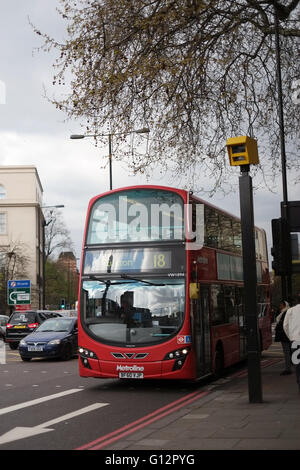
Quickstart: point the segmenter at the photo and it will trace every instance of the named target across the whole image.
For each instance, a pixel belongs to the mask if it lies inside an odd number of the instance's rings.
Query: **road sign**
[[[24,304],[20,305],[16,304],[15,306],[15,310],[20,312],[28,310],[31,310],[31,304]]]
[[[31,280],[8,280],[8,290],[7,288],[8,295],[8,306],[25,305],[30,305],[31,301]]]

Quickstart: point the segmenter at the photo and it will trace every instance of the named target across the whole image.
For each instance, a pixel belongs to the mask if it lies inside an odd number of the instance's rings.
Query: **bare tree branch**
[[[44,39],[43,49],[47,51],[54,48],[58,51],[53,84],[63,87],[64,95],[51,101],[70,118],[80,119],[89,133],[122,132],[147,125],[151,130],[151,139],[147,154],[135,153],[121,141],[113,158],[125,160],[134,172],[150,173],[158,164],[163,170],[167,168],[180,175],[205,175],[211,180],[213,189],[228,184],[225,144],[227,136],[246,134],[250,128],[259,140],[261,163],[258,173],[265,172],[261,179],[263,184],[267,174],[271,180],[280,169],[278,154],[279,134],[276,125],[277,118],[274,28],[274,7],[280,19],[281,48],[288,163],[299,172],[299,125],[297,105],[293,100],[293,86],[300,78],[299,50],[300,22],[300,1],[210,0],[85,0],[61,0],[60,14],[67,20],[67,39],[63,44],[34,28]]]
[[[61,212],[55,209],[46,209],[45,212],[45,253],[45,262],[54,255],[58,255],[60,251],[68,249],[68,250],[72,251],[73,245],[72,241],[70,237],[70,231],[66,228]]]

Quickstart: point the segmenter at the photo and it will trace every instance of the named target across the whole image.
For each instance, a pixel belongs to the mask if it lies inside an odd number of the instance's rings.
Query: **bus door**
[[[209,287],[201,284],[200,289],[200,295],[196,302],[196,310],[194,319],[195,323],[195,331],[194,329],[195,337],[195,346],[197,365],[197,376],[200,377],[210,372],[211,372],[211,355],[210,332],[210,312],[209,291]]]

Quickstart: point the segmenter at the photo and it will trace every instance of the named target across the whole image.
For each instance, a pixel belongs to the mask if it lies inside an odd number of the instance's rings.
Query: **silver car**
[[[0,338],[4,339],[6,330],[6,324],[8,323],[9,317],[5,315],[0,315]]]

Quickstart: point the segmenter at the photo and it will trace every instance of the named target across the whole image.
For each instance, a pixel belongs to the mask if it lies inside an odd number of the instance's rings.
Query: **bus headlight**
[[[170,352],[165,355],[164,360],[181,359],[185,359],[190,350],[188,347],[186,347],[184,348],[178,349]]]
[[[80,360],[83,366],[88,369],[92,369],[89,359],[98,359],[97,355],[92,351],[86,348],[79,347],[78,350]]]
[[[94,359],[98,359],[97,355],[92,351],[88,349],[80,347],[79,346],[78,350],[80,357],[84,358],[82,359],[87,359],[89,358]]]

